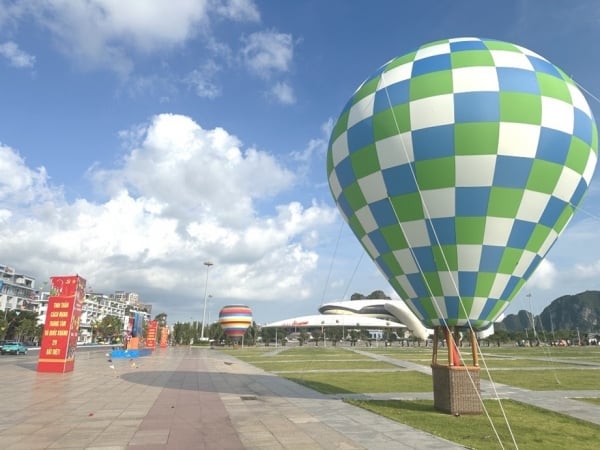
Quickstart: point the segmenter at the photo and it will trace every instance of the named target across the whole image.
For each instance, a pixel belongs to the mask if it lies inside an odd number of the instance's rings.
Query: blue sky
[[[325,155],[331,125],[352,93],[364,79],[384,63],[430,41],[463,35],[505,40],[530,48],[562,68],[595,97],[600,95],[599,60],[592,55],[600,36],[600,10],[595,2],[531,1],[309,1],[87,0],[0,0],[0,261],[42,281],[53,275],[80,273],[95,291],[139,291],[142,301],[154,304],[154,313],[166,312],[172,321],[201,318],[206,281],[206,261],[213,261],[208,280],[212,318],[225,303],[245,303],[252,308],[259,323],[315,312],[321,302],[346,299],[354,292],[369,293],[377,288],[395,296],[339,216],[329,192],[325,174]],[[536,312],[561,295],[600,288],[597,229],[600,212],[600,189],[594,181],[582,208],[508,312],[530,307],[525,295],[529,292]],[[599,102],[591,96],[587,98],[597,118],[600,114]]]

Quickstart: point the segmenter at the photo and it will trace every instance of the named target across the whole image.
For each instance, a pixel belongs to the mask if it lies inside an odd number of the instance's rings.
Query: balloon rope
[[[600,103],[600,99],[596,96],[586,89],[576,81],[573,79],[572,79],[573,81],[576,85],[578,87],[582,90],[597,102]]]
[[[389,108],[390,108],[398,136],[400,140],[409,169],[416,187],[427,219],[430,225],[444,262],[446,268],[449,274],[451,273],[449,264],[435,228],[431,219],[431,215],[421,191],[413,166],[412,162],[409,157],[407,149],[401,134],[396,114],[391,101],[385,80],[385,72],[381,72],[381,80],[385,85],[384,89]],[[444,327],[449,330],[449,327],[446,321],[442,316],[440,307],[437,302],[430,285],[423,273],[422,269],[409,241],[390,196],[388,195],[388,201],[393,210],[398,223],[407,243],[413,259],[431,296],[432,304],[438,315],[440,323],[441,321]],[[483,401],[480,390],[475,383],[468,369],[466,372],[474,390],[477,394],[479,401],[500,446],[504,450],[504,445],[489,413]],[[498,400],[499,405],[506,425],[509,432],[515,448],[519,448],[501,401]],[[468,316],[464,304],[454,277],[450,276],[450,278],[457,294],[460,306],[466,318]],[[490,373],[480,348],[478,348],[480,355],[494,391],[496,391],[496,387],[492,380]],[[466,320],[471,333],[475,333],[470,320]],[[496,393],[496,398],[499,398]]]
[[[360,254],[358,261],[351,275],[350,279],[349,279],[342,297],[342,300],[345,300],[348,292],[350,288],[351,282],[352,282],[357,271],[361,263],[363,256],[364,258],[365,251],[361,251]]]
[[[335,245],[334,252],[332,256],[324,286],[321,301],[321,306],[323,305],[330,278],[332,271],[333,264],[336,257],[343,228],[344,224],[344,220],[341,220],[339,233]]]
[[[542,346],[543,352],[547,357],[549,361],[552,365],[552,370],[556,383],[560,385],[561,384],[556,367],[554,356],[550,347],[544,345]],[[525,295],[529,301],[529,314],[531,322],[533,329],[534,336],[536,340],[536,346],[539,346],[539,339],[537,334],[535,322],[536,322],[536,317],[533,313],[532,298],[531,292]],[[542,337],[543,342],[548,342],[546,335],[543,324],[539,315],[537,318]]]

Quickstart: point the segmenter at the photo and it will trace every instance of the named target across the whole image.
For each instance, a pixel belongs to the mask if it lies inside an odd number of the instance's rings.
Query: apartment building
[[[37,306],[35,284],[35,278],[15,271],[13,267],[4,265],[0,265],[0,310],[5,313],[11,310],[20,310],[37,311]]]
[[[79,329],[79,343],[92,343],[94,324],[101,321],[105,316],[114,316],[119,318],[125,326],[121,333],[127,333],[131,317],[137,312],[142,313],[146,320],[150,320],[151,316],[152,306],[141,302],[137,293],[122,291],[116,291],[111,294],[89,292],[85,294]],[[46,314],[50,295],[48,283],[43,283],[41,288],[36,289],[35,285],[36,281],[33,277],[16,272],[12,267],[0,264],[0,310],[4,313],[14,309],[38,312],[38,324],[44,324],[46,320]]]

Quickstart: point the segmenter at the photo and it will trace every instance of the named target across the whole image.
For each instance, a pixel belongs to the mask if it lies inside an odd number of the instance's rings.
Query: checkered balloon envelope
[[[597,129],[590,107],[576,84],[556,66],[528,49],[505,42],[473,38],[458,38],[434,42],[388,62],[360,85],[340,114],[331,136],[327,156],[327,173],[331,192],[344,219],[391,285],[426,327],[443,325],[484,329],[502,313],[540,263],[568,223],[590,184],[597,160]]]

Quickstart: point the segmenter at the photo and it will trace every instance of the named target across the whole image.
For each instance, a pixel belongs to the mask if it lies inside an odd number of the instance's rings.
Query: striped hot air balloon
[[[238,338],[243,337],[246,331],[252,322],[252,311],[247,305],[228,305],[223,307],[219,313],[219,323],[228,337],[233,338]]]

